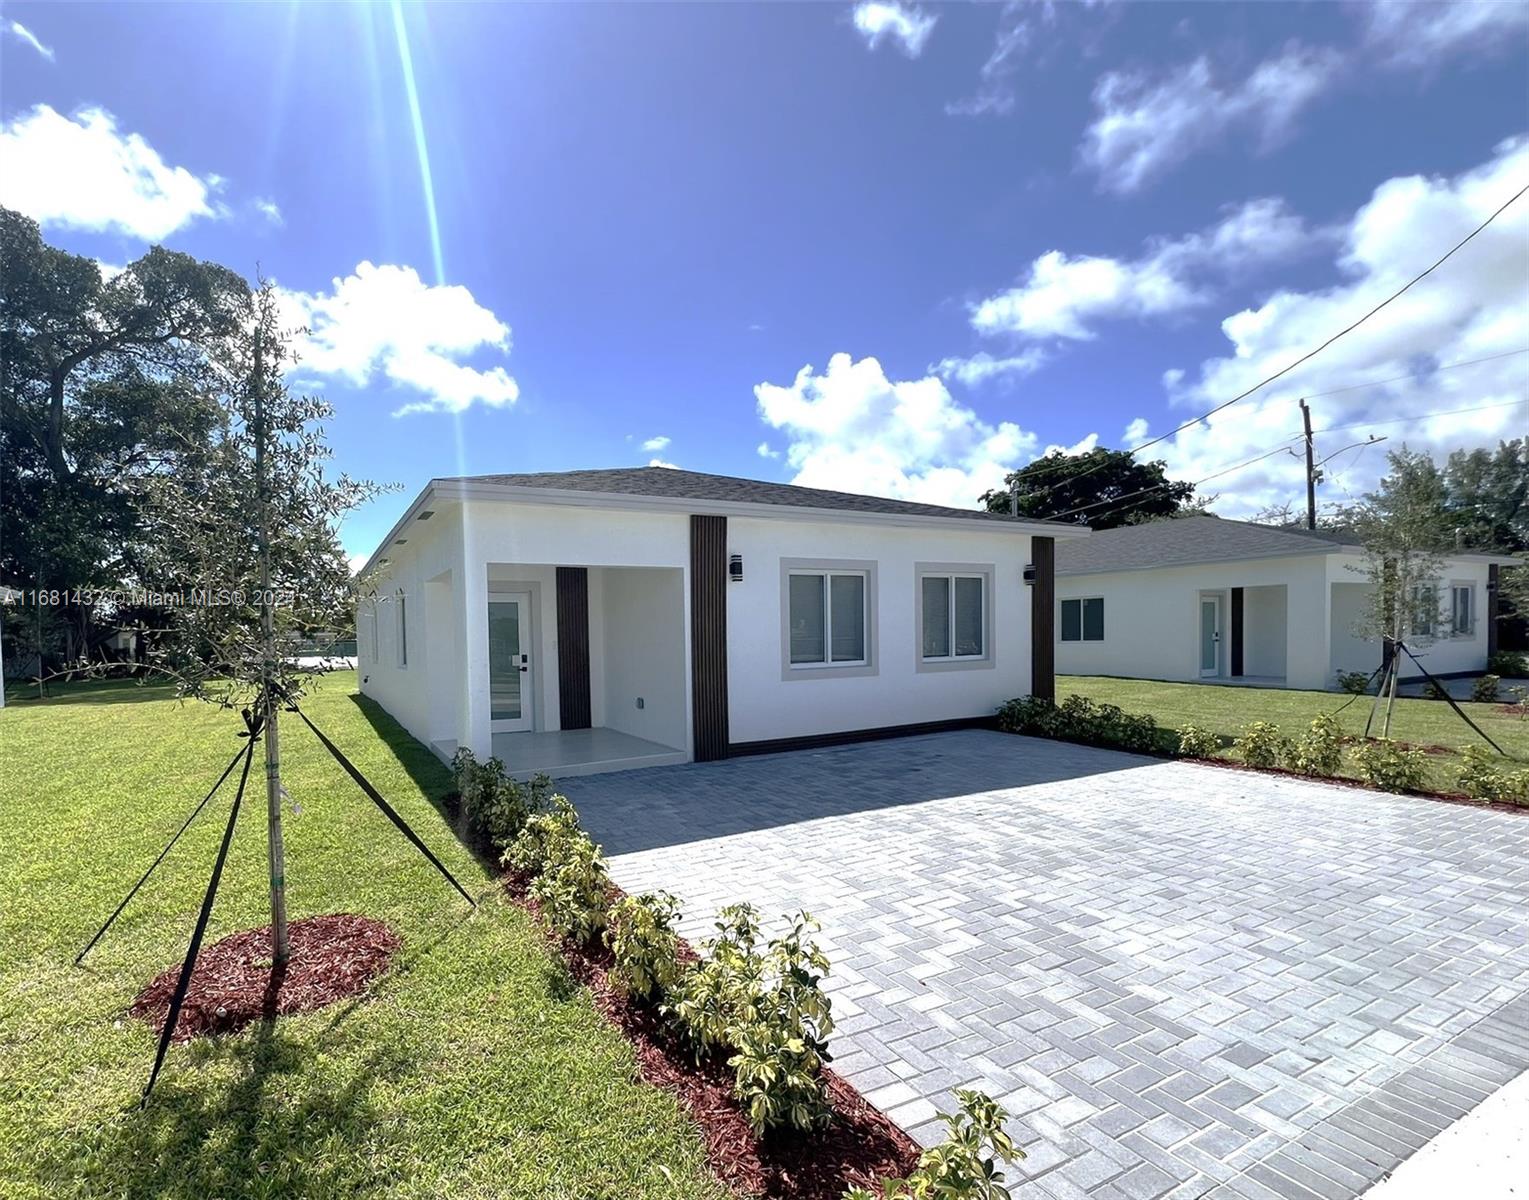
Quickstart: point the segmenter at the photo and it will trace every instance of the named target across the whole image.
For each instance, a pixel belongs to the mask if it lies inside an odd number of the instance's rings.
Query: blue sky
[[[663,463],[962,504],[1049,446],[1136,445],[1277,369],[1406,281],[1529,180],[1529,6],[1284,4],[899,5],[871,4],[473,5],[5,5],[0,11],[0,201],[36,216],[53,243],[121,265],[154,241],[277,280],[294,317],[313,329],[297,378],[332,400],[338,466],[416,491],[431,475]],[[1279,448],[1300,428],[1294,399],[1314,392],[1324,451],[1375,433],[1437,451],[1523,434],[1529,414],[1529,196],[1414,294],[1287,382],[1153,449],[1237,515],[1300,494],[1300,466]],[[350,552],[369,551],[407,499],[394,495],[353,516],[342,531]],[[1338,501],[1372,483],[1380,449],[1336,457],[1323,496]],[[430,183],[423,172],[404,53],[410,60]]]

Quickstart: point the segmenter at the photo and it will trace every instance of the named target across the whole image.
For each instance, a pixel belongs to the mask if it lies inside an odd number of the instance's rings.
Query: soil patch
[[[400,943],[398,937],[382,922],[355,914],[341,913],[298,919],[289,923],[290,959],[282,971],[273,973],[270,955],[270,926],[241,931],[201,948],[172,1040],[183,1042],[197,1036],[232,1032],[258,1019],[312,1011],[362,993],[387,965]],[[161,1034],[181,969],[178,964],[164,971],[138,995],[129,1011],[132,1016],[148,1021]]]
[[[916,1163],[921,1150],[908,1134],[867,1101],[851,1084],[830,1070],[823,1071],[834,1116],[827,1128],[811,1133],[788,1131],[757,1140],[733,1093],[733,1078],[724,1054],[696,1063],[680,1034],[649,1005],[634,1002],[612,987],[607,976],[613,962],[609,950],[597,940],[584,944],[551,937],[573,979],[590,989],[596,1008],[632,1041],[642,1079],[675,1094],[699,1126],[710,1167],[723,1183],[743,1194],[787,1200],[839,1200],[850,1185],[872,1186],[881,1178],[906,1176]],[[505,881],[510,894],[540,920],[536,902],[526,895],[525,879],[511,874]],[[682,956],[694,961],[695,950],[682,943]]]

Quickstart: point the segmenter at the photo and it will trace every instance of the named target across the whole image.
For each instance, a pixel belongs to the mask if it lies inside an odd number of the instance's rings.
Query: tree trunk
[[[284,850],[282,826],[278,720],[279,703],[272,690],[276,668],[276,647],[270,585],[269,509],[265,471],[264,379],[259,330],[255,342],[254,382],[255,392],[255,465],[258,514],[261,609],[263,639],[260,700],[262,710],[267,791],[268,837],[273,971],[285,967],[290,955],[285,899]]]

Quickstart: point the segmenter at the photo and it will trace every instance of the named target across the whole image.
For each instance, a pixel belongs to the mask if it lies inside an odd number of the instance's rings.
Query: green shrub
[[[826,1040],[832,1029],[830,1002],[820,983],[829,963],[810,936],[819,926],[804,912],[794,916],[789,934],[770,943],[766,953],[760,952],[758,915],[752,905],[742,904],[723,909],[716,924],[718,935],[704,943],[705,956],[685,974],[665,1012],[677,1018],[690,1040],[698,1058],[723,1050],[731,1051],[728,1062],[735,1074],[735,1093],[757,1134],[783,1125],[805,1130],[822,1126],[830,1114],[820,1068],[828,1059]]]
[[[547,775],[538,773],[529,784],[523,784],[508,775],[501,760],[495,757],[483,762],[478,761],[471,751],[464,747],[455,752],[451,764],[464,818],[470,835],[477,844],[501,852],[515,840],[531,815],[547,805],[553,783]]]
[[[557,844],[583,834],[574,806],[563,795],[553,795],[550,808],[528,818],[518,835],[501,857],[501,863],[527,875],[538,875],[556,852]]]
[[[1508,772],[1500,768],[1505,760],[1477,744],[1471,744],[1460,748],[1461,762],[1457,771],[1457,779],[1463,791],[1473,797],[1495,803],[1529,804],[1529,771]]]
[[[1487,671],[1500,677],[1515,678],[1529,678],[1529,653],[1500,650],[1489,657]]]
[[[1367,692],[1371,676],[1359,671],[1338,671],[1337,676],[1338,687],[1344,692],[1355,695],[1362,695]]]
[[[939,1114],[950,1130],[944,1143],[923,1151],[912,1174],[904,1179],[885,1179],[876,1191],[856,1186],[845,1193],[844,1200],[1006,1200],[1011,1194],[997,1163],[1011,1163],[1026,1156],[1002,1129],[1009,1115],[993,1100],[983,1093],[962,1089],[955,1093],[961,1109],[957,1114]]]
[[[1292,769],[1303,774],[1329,778],[1337,774],[1342,764],[1343,731],[1339,723],[1332,715],[1323,713],[1314,718],[1307,730],[1291,745],[1288,762]]]
[[[999,727],[1005,731],[1058,738],[1082,743],[1145,753],[1162,750],[1162,737],[1152,716],[1128,714],[1114,704],[1096,704],[1082,695],[1070,695],[1059,706],[1031,696],[1009,701],[999,709]]]
[[[530,884],[528,891],[538,902],[549,925],[558,932],[582,943],[601,931],[606,923],[610,889],[608,869],[600,849],[586,834],[580,832],[575,836],[554,842],[542,871]]]
[[[759,927],[757,911],[748,903],[723,908],[715,924],[718,934],[702,943],[702,958],[686,972],[665,1011],[678,1019],[699,1059],[731,1044],[730,1039],[736,1028],[757,1018],[765,964],[758,950]]]
[[[624,897],[611,906],[604,938],[616,962],[608,975],[614,987],[623,994],[642,1000],[654,1000],[666,994],[679,982],[681,971],[678,957],[679,941],[675,928],[680,907],[671,893],[661,892]]]
[[[1187,724],[1177,731],[1178,741],[1178,753],[1181,757],[1202,758],[1211,758],[1220,747],[1220,740],[1217,735],[1191,724]]]
[[[820,927],[807,913],[799,913],[791,919],[790,932],[771,942],[766,959],[768,982],[757,1005],[755,1020],[743,1023],[730,1039],[736,1050],[728,1062],[735,1072],[735,1093],[757,1136],[780,1126],[806,1131],[824,1126],[832,1115],[821,1070],[828,1058],[827,1039],[833,1028],[829,999],[820,984],[830,965],[811,937]]]
[[[1521,721],[1529,715],[1529,687],[1521,686],[1515,686],[1509,689],[1509,693],[1513,698],[1510,706],[1516,713]]]
[[[1500,676],[1494,674],[1484,674],[1475,680],[1472,686],[1471,700],[1480,703],[1496,703],[1499,699]]]
[[[1354,746],[1351,758],[1356,773],[1362,781],[1380,790],[1399,792],[1421,790],[1424,782],[1426,757],[1421,750],[1405,747],[1391,739],[1365,739]]]
[[[1256,721],[1245,725],[1242,734],[1233,742],[1233,748],[1247,765],[1263,769],[1273,768],[1288,752],[1289,743],[1275,723]]]
[[[1424,698],[1437,701],[1443,701],[1448,699],[1448,693],[1443,685],[1433,680],[1428,680],[1424,686],[1422,694]]]

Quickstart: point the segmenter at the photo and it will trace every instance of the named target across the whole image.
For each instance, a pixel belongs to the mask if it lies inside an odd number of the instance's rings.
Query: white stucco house
[[[1238,682],[1306,689],[1334,688],[1338,671],[1372,672],[1381,664],[1382,645],[1357,634],[1369,593],[1362,550],[1340,533],[1276,527],[1210,517],[1190,517],[1102,531],[1085,540],[1057,544],[1057,671],[1064,673],[1183,681]],[[1499,554],[1461,553],[1448,558],[1435,595],[1439,619],[1413,633],[1407,643],[1433,676],[1448,677],[1480,673],[1495,650],[1497,571],[1519,560]],[[1422,675],[1406,660],[1402,680]]]
[[[1056,541],[1086,539],[1085,529],[951,508],[656,467],[434,479],[422,490],[359,573],[358,664],[362,691],[443,757],[465,745],[481,756],[496,754],[516,773],[571,774],[690,760],[989,721],[1005,699],[1052,689],[1052,564]]]

